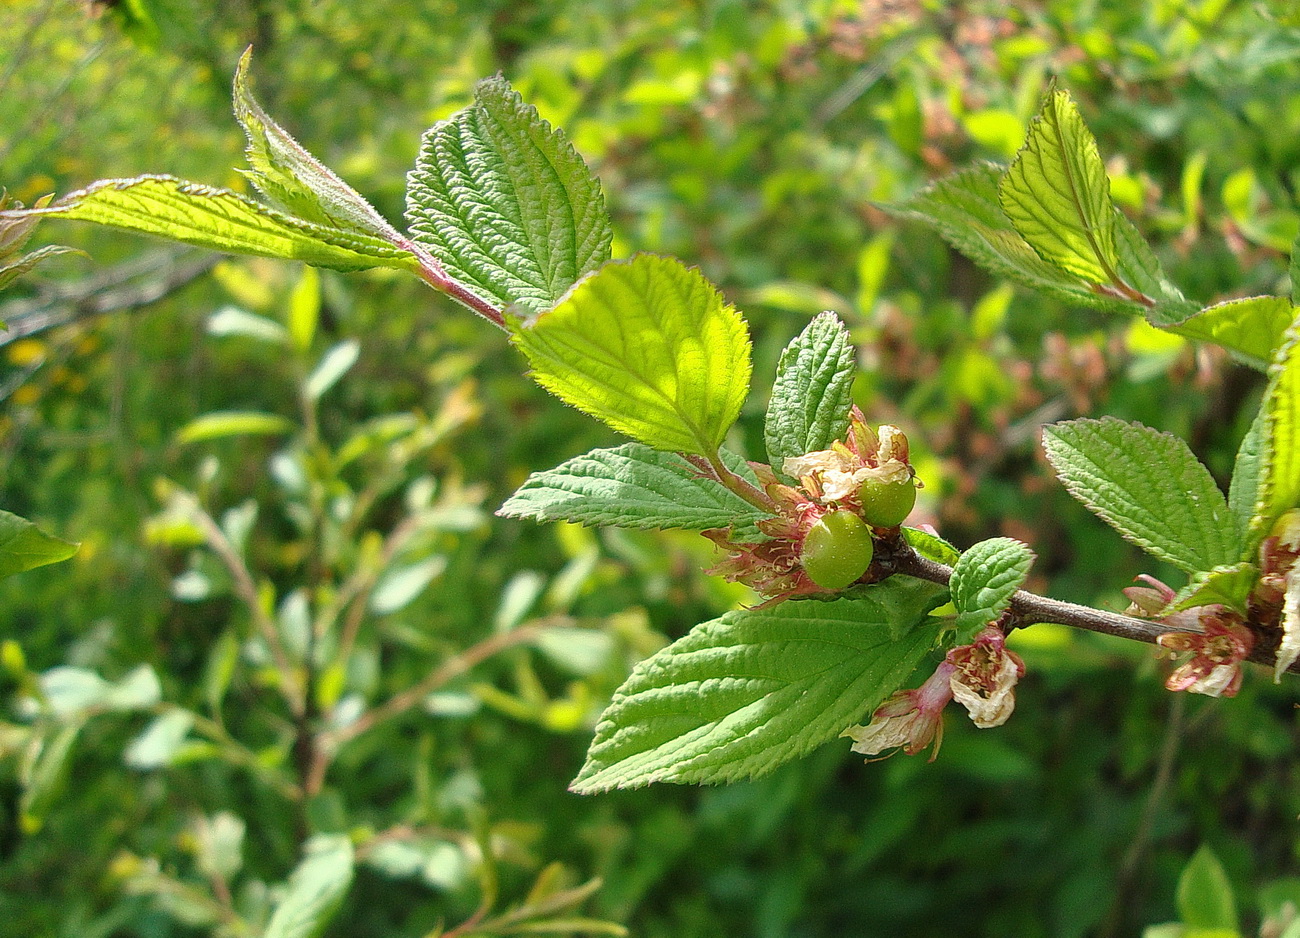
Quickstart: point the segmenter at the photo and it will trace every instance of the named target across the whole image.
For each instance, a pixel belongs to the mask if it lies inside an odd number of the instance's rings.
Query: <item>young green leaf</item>
[[[1212,570],[1197,573],[1170,603],[1170,612],[1210,604],[1223,604],[1245,615],[1247,598],[1258,581],[1259,571],[1255,564],[1243,561],[1235,564],[1216,567]]]
[[[263,932],[262,938],[315,938],[322,933],[341,905],[352,882],[354,866],[354,854],[350,839],[345,835],[318,834],[308,841],[305,848],[306,856],[291,875],[287,890]]]
[[[67,195],[45,207],[1,212],[0,218],[40,216],[85,221],[182,242],[219,251],[302,261],[317,266],[349,271],[383,266],[414,271],[420,268],[414,254],[380,239],[363,233],[326,227],[281,212],[234,192],[161,175],[147,175],[130,179],[104,180]]]
[[[711,783],[761,775],[829,740],[877,705],[905,681],[936,640],[938,623],[925,617],[944,592],[941,587],[903,591],[910,601],[890,606],[871,597],[893,591],[893,578],[855,596],[827,602],[787,602],[765,609],[735,611],[696,627],[689,634],[638,665],[603,715],[584,766],[570,788],[579,794],[642,786],[655,782]]]
[[[902,533],[905,540],[916,552],[922,556],[940,563],[951,566],[956,563],[960,556],[958,550],[951,544],[937,535],[916,528],[904,527]]]
[[[612,449],[596,449],[550,470],[532,474],[498,511],[497,515],[548,521],[570,521],[585,524],[651,529],[676,528],[699,530],[751,524],[767,515],[716,482],[703,477],[676,454],[662,452],[635,442]],[[752,476],[745,460],[724,452],[724,461],[734,472]]]
[[[67,559],[75,553],[79,545],[65,541],[41,531],[34,523],[6,511],[0,511],[0,578]]]
[[[813,319],[782,353],[765,419],[765,440],[768,459],[777,466],[783,458],[828,449],[832,441],[840,439],[848,426],[852,384],[855,372],[855,352],[849,341],[848,330],[832,312],[824,312]]]
[[[751,368],[749,336],[743,318],[699,272],[674,259],[643,254],[626,261],[611,262],[577,284],[554,308],[513,329],[512,341],[528,358],[538,383],[567,402],[637,440],[658,449],[712,456],[738,415],[748,389]]]
[[[1118,280],[1114,209],[1110,197],[1109,181],[1096,144],[1068,93],[1054,89],[1048,96],[1039,114],[1031,122],[1027,139],[999,185],[999,202],[1012,225],[1043,259],[1090,283],[1113,284]]]
[[[4,289],[21,276],[25,274],[50,257],[70,253],[84,253],[76,249],[69,247],[57,245],[49,245],[23,255],[16,255],[10,258],[0,258],[0,290]]]
[[[248,72],[252,50],[250,46],[240,59],[233,85],[234,111],[248,138],[246,154],[251,170],[245,174],[267,198],[293,216],[329,228],[345,229],[397,245],[406,239],[358,193],[312,155],[265,112],[253,96],[249,87]]]
[[[1262,404],[1267,420],[1262,437],[1259,477],[1255,508],[1250,527],[1252,543],[1257,544],[1268,532],[1278,517],[1286,511],[1300,506],[1300,319],[1288,331],[1270,369],[1270,381]]]
[[[280,415],[257,412],[233,411],[222,411],[201,415],[178,429],[175,438],[177,443],[188,444],[232,436],[249,435],[274,435],[291,431],[293,423]]]
[[[355,339],[347,339],[331,347],[324,355],[304,382],[303,391],[308,398],[314,401],[318,400],[354,366],[360,356],[360,342]]]
[[[895,215],[929,224],[955,248],[991,272],[1025,286],[1080,305],[1140,313],[1143,307],[1131,301],[1099,295],[1078,280],[1041,258],[1014,228],[999,204],[998,185],[1004,168],[990,164],[980,164],[942,178],[900,205],[883,207]]]
[[[1048,458],[1066,488],[1128,540],[1191,574],[1234,563],[1240,558],[1241,546],[1226,500],[1206,468],[1199,463],[1183,441],[1150,428],[1109,417],[1061,422],[1044,428],[1043,443]]]
[[[1205,308],[1190,318],[1168,327],[1171,332],[1194,339],[1212,342],[1224,347],[1249,366],[1262,370],[1267,369],[1282,341],[1286,330],[1295,320],[1297,311],[1286,297],[1259,296],[1232,300]]]
[[[1264,435],[1268,428],[1268,414],[1266,408],[1261,407],[1244,437],[1236,454],[1228,497],[1228,504],[1240,539],[1243,545],[1243,559],[1250,560],[1258,544],[1251,539],[1251,525],[1259,495],[1260,480],[1265,442]]]
[[[960,643],[987,624],[998,619],[1008,606],[1015,592],[1022,586],[1034,559],[1034,554],[1024,543],[1010,538],[998,537],[979,542],[963,553],[955,564],[950,584],[951,599],[958,612],[957,625]]]
[[[1176,892],[1176,900],[1181,922],[1190,929],[1222,929],[1234,931],[1238,928],[1237,910],[1232,886],[1220,862],[1208,846],[1203,845],[1193,856],[1180,876]]]
[[[408,176],[407,215],[414,238],[429,248],[451,276],[501,307],[518,304],[535,311],[551,307],[577,280],[609,259],[612,231],[598,182],[562,132],[554,129],[500,77],[478,83],[473,105],[430,129],[424,136],[416,166]]]

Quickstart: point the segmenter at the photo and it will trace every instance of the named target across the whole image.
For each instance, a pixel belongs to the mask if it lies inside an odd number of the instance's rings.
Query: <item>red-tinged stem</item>
[[[1158,621],[1141,619],[1037,595],[1020,589],[1014,594],[1009,607],[1009,629],[1040,623],[1054,623],[1153,644],[1163,635],[1187,630],[1173,628]],[[891,558],[892,571],[947,586],[952,576],[952,568],[921,556],[908,546],[901,544]],[[1246,659],[1270,668],[1276,664],[1276,648],[1262,647],[1258,642]],[[1300,660],[1287,669],[1300,675]]]
[[[508,331],[503,310],[493,305],[447,274],[441,263],[422,246],[409,239],[403,238],[393,243],[402,249],[408,251],[415,256],[420,265],[418,276],[432,288],[446,295],[491,322],[499,328]]]

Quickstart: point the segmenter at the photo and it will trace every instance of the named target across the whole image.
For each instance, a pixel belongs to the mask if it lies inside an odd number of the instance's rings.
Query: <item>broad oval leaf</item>
[[[1204,845],[1199,848],[1182,872],[1177,886],[1176,897],[1180,920],[1189,929],[1202,930],[1221,929],[1235,933],[1239,926],[1233,889],[1222,864],[1210,849]]]
[[[1109,284],[1117,280],[1118,258],[1115,241],[1115,219],[1108,178],[1094,139],[1069,95],[1060,89],[1050,92],[1039,114],[1032,120],[1025,143],[999,185],[1000,205],[1014,227],[1044,260],[1088,282]]]
[[[699,272],[674,259],[643,253],[625,261],[610,262],[577,284],[554,308],[513,329],[512,340],[528,358],[536,381],[560,398],[631,437],[657,449],[712,456],[739,413],[747,393],[751,370],[750,341],[743,318]]]
[[[703,477],[676,454],[658,451],[642,444],[630,443],[611,449],[597,449],[570,460],[553,469],[532,474],[497,512],[499,516],[649,529],[678,528],[697,530],[747,525],[767,515],[715,481]],[[724,459],[735,472],[748,473],[748,467],[741,458],[724,453]]]
[[[829,741],[901,686],[936,641],[939,620],[927,620],[927,613],[945,592],[939,586],[917,590],[906,584],[895,590],[890,579],[853,597],[826,602],[790,601],[765,609],[735,611],[702,625],[636,667],[603,715],[583,768],[570,789],[581,794],[646,785],[653,782],[715,783],[760,775]]]
[[[32,522],[6,511],[0,511],[0,579],[38,567],[62,561],[70,557],[76,552],[78,545],[45,533]]]
[[[855,370],[855,351],[849,341],[848,330],[833,312],[824,312],[813,319],[782,353],[765,420],[765,440],[768,459],[774,465],[780,465],[782,459],[829,448],[831,442],[842,437],[848,425],[851,405],[851,391]]]
[[[164,175],[147,175],[126,179],[103,180],[69,194],[46,207],[3,213],[8,216],[40,216],[86,221],[220,251],[302,261],[320,267],[351,271],[383,266],[418,271],[420,266],[415,255],[386,241],[363,233],[326,227],[284,213],[229,190],[194,183]]]
[[[612,231],[599,184],[561,130],[554,129],[500,77],[480,82],[475,89],[475,104],[431,128],[424,136],[415,168],[408,174],[407,215],[415,240],[426,246],[454,278],[502,308],[517,304],[535,311],[550,307],[581,277],[609,259]]]
[[[1008,606],[1016,591],[1022,586],[1034,559],[1034,554],[1025,544],[1012,538],[998,537],[979,542],[963,553],[955,564],[950,584],[951,599],[958,612],[957,626],[960,634],[976,631],[999,617]]]
[[[1185,443],[1172,435],[1108,417],[1061,422],[1043,428],[1043,444],[1049,461],[1068,490],[1128,540],[1191,574],[1235,563],[1240,557],[1241,541],[1224,496],[1205,467],[1194,456]]]

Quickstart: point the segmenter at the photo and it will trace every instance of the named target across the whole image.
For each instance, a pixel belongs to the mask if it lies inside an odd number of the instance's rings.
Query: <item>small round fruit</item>
[[[801,562],[806,573],[816,585],[829,590],[842,589],[859,579],[869,567],[874,551],[870,530],[860,517],[850,511],[838,510],[825,514],[812,525],[805,536],[801,554]]]
[[[913,481],[909,479],[891,482],[882,482],[870,479],[862,483],[858,494],[863,516],[869,524],[879,527],[893,527],[902,523],[910,513],[916,501],[916,489]]]

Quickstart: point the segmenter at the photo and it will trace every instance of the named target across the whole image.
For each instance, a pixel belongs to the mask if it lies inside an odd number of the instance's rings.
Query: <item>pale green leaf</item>
[[[849,341],[848,330],[833,313],[826,312],[816,316],[782,353],[765,419],[765,441],[768,458],[773,465],[779,465],[782,459],[829,448],[831,442],[841,438],[847,429],[852,402],[851,391],[855,370],[855,351]]]
[[[321,303],[320,277],[315,268],[305,265],[289,296],[287,315],[288,332],[295,348],[305,353],[310,348],[315,337],[319,319]]]
[[[360,350],[360,342],[355,339],[346,339],[328,350],[304,382],[304,393],[310,400],[318,400],[353,367],[359,358]]]
[[[35,748],[30,748],[19,769],[19,779],[22,789],[18,804],[23,826],[30,832],[38,831],[49,812],[56,807],[68,781],[73,749],[83,725],[81,720],[50,727],[40,738]]]
[[[702,530],[749,524],[767,515],[715,481],[703,477],[679,456],[632,442],[613,449],[596,449],[548,471],[533,473],[496,513],[500,516],[650,529],[675,528]],[[742,459],[726,453],[724,459],[734,471],[749,473]]]
[[[749,336],[743,318],[699,272],[671,258],[642,254],[625,261],[611,262],[577,284],[554,308],[515,328],[511,339],[531,361],[533,377],[547,390],[619,431],[657,449],[712,456],[737,417],[747,393],[751,369]]]
[[[250,92],[247,73],[252,51],[250,46],[242,55],[233,83],[234,111],[248,138],[246,154],[251,170],[245,174],[265,196],[290,215],[327,228],[346,229],[396,246],[406,239],[358,193],[304,148],[265,112]]]
[[[823,602],[809,601],[786,602],[764,609],[734,611],[701,626],[637,666],[603,715],[585,765],[570,789],[581,794],[658,783],[714,783],[760,775],[829,741],[901,686],[936,640],[938,623],[925,617],[944,590],[933,588],[909,594],[921,600],[893,610],[867,596]],[[875,587],[889,592],[891,579]]]
[[[1034,559],[1034,554],[1024,543],[1010,538],[998,537],[979,542],[961,554],[954,567],[950,585],[951,599],[958,612],[957,627],[960,636],[972,635],[982,627],[998,619],[1006,609],[1015,593],[1022,586]]]
[[[0,579],[38,567],[62,561],[72,556],[79,546],[43,532],[32,522],[6,511],[0,511]]]
[[[1039,114],[1031,122],[1027,139],[999,185],[999,202],[1012,225],[1041,257],[1067,272],[1091,283],[1112,284],[1117,278],[1118,259],[1115,243],[1115,216],[1109,190],[1109,182],[1097,146],[1068,94],[1056,89],[1049,94]]]
[[[1238,923],[1235,899],[1230,881],[1220,862],[1208,846],[1203,845],[1193,856],[1180,876],[1176,892],[1176,900],[1181,922],[1190,929],[1224,929],[1236,931]]]
[[[1280,346],[1285,332],[1295,319],[1296,311],[1288,297],[1258,296],[1227,301],[1204,309],[1189,319],[1168,327],[1171,332],[1191,338],[1215,343],[1226,348],[1248,365],[1261,370],[1266,369]]]
[[[424,136],[416,166],[408,176],[407,215],[414,238],[426,246],[452,277],[499,306],[519,305],[535,311],[551,307],[576,281],[609,259],[612,232],[599,184],[562,132],[553,128],[500,77],[478,83],[473,105],[430,129]]]
[[[158,716],[134,739],[129,743],[123,753],[123,759],[126,765],[137,770],[147,770],[161,768],[169,765],[185,745],[190,731],[195,721],[195,714],[182,709],[172,709]]]
[[[1253,542],[1257,543],[1266,534],[1280,515],[1293,508],[1300,507],[1300,320],[1289,329],[1269,371],[1270,378],[1262,406],[1266,414],[1266,425],[1262,435],[1259,480],[1255,510],[1250,527]]]
[[[1135,289],[1155,305],[1145,309],[1145,316],[1152,325],[1162,327],[1187,319],[1201,308],[1200,304],[1187,300],[1179,290],[1166,279],[1161,264],[1149,245],[1133,224],[1120,210],[1116,207],[1113,211],[1115,224],[1115,246],[1118,259],[1117,272],[1121,281]],[[1145,303],[1127,307],[1140,312]]]
[[[447,558],[443,555],[436,555],[419,562],[391,569],[385,573],[376,586],[370,601],[371,610],[379,614],[391,614],[404,608],[417,598],[435,578],[443,573],[447,565]]]
[[[339,909],[351,885],[354,867],[354,853],[350,839],[345,835],[317,834],[305,846],[306,856],[290,877],[287,890],[263,933],[262,938],[315,938],[320,935]]]
[[[1209,473],[1181,440],[1150,428],[1108,417],[1061,422],[1044,428],[1043,441],[1047,456],[1061,481],[1071,493],[1133,543],[1190,574],[1237,562],[1240,556],[1240,544],[1226,500]]]
[[[160,175],[148,175],[128,179],[104,180],[59,199],[47,207],[0,213],[7,216],[40,216],[86,221],[226,252],[302,261],[317,266],[347,271],[383,266],[418,271],[419,263],[412,253],[370,235],[326,227],[288,215],[231,191]]]
[[[239,336],[277,344],[285,344],[289,338],[288,333],[280,323],[262,316],[251,313],[233,306],[227,306],[218,310],[208,317],[205,330],[212,336]]]
[[[42,674],[39,683],[43,707],[63,721],[106,711],[126,712],[147,709],[157,704],[161,696],[161,686],[156,674],[149,665],[139,665],[116,682],[110,682],[88,669],[66,666],[52,668]]]
[[[177,431],[175,438],[177,443],[188,444],[233,436],[250,435],[274,435],[288,432],[293,429],[293,423],[282,416],[258,412],[234,411],[222,411],[205,414],[189,422]]]

